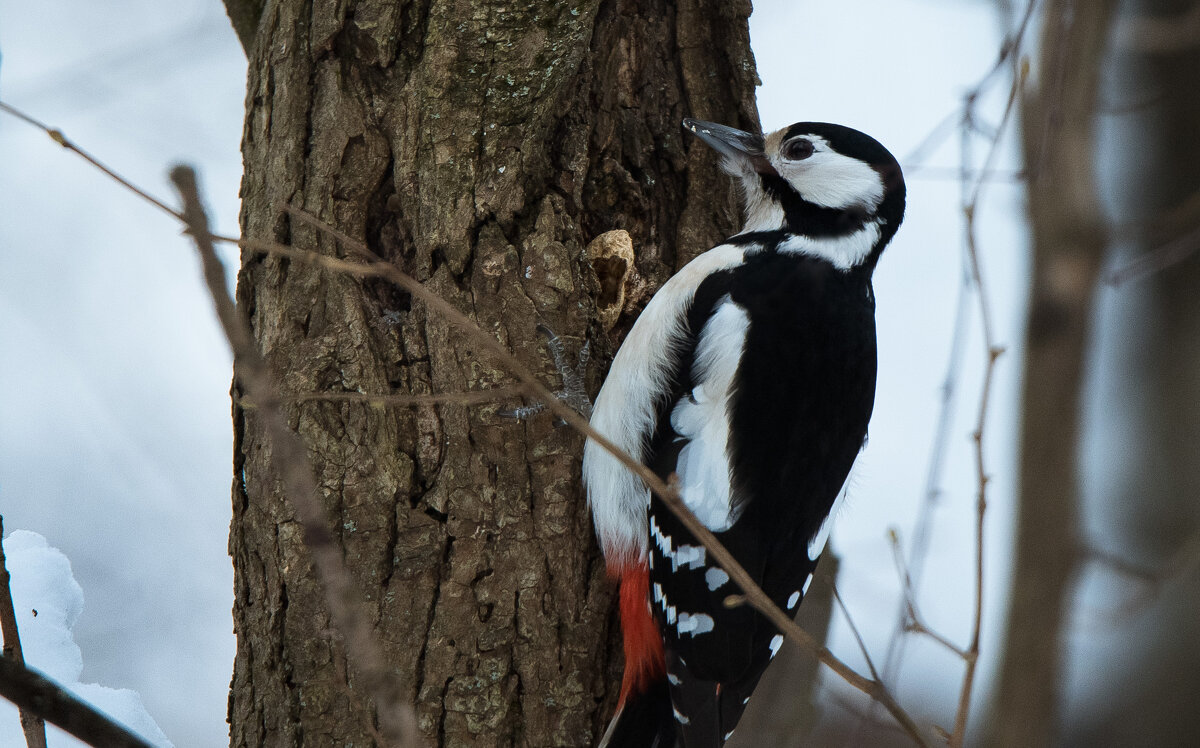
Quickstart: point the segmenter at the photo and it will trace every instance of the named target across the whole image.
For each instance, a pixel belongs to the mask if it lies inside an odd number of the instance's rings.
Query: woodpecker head
[[[851,128],[829,123],[801,122],[762,136],[704,121],[685,119],[682,124],[721,154],[723,168],[740,181],[745,201],[746,223],[743,232],[782,231],[797,237],[797,241],[808,240],[817,255],[836,250],[837,264],[847,267],[874,263],[902,221],[905,204],[905,186],[901,168],[892,154],[872,137]]]

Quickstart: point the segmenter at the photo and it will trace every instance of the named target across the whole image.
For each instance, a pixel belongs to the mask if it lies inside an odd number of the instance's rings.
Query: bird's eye
[[[784,146],[782,155],[785,159],[795,161],[806,159],[814,153],[814,146],[810,140],[803,138],[798,138],[790,141]]]

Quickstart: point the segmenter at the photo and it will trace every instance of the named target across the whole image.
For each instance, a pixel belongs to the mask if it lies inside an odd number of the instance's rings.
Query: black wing
[[[657,427],[648,463],[664,479],[681,468],[680,455],[690,441],[673,426],[671,414],[697,387],[696,349],[703,332],[723,304],[733,303],[744,311],[748,324],[728,406],[729,494],[735,521],[716,535],[781,609],[795,611],[817,562],[808,547],[829,513],[863,443],[873,405],[876,370],[874,307],[868,272],[841,272],[819,259],[766,251],[749,255],[744,265],[711,276],[700,286],[688,314],[687,335],[670,393],[659,405]],[[710,559],[696,554],[697,541],[656,497],[650,504],[651,602],[666,644],[668,671],[676,714],[686,746],[721,745],[736,724],[759,678],[783,640],[774,626],[747,606],[725,609],[723,599],[739,591]]]

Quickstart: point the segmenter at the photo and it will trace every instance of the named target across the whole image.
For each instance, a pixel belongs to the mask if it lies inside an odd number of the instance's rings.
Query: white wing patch
[[[778,634],[773,637],[769,643],[770,657],[773,658],[779,650],[783,642],[784,637]]]
[[[669,280],[652,298],[635,324],[618,352],[594,406],[591,425],[620,448],[639,461],[644,459],[656,415],[655,404],[664,391],[677,361],[677,355],[671,355],[681,344],[686,311],[700,283],[711,274],[744,262],[745,248],[722,244],[699,256]],[[589,438],[584,447],[583,474],[597,534],[608,562],[619,566],[633,563],[645,557],[647,544],[646,509],[650,493],[640,479]]]
[[[678,617],[677,631],[679,635],[687,634],[694,636],[712,631],[715,624],[714,620],[710,615],[702,613],[691,613],[681,612]]]
[[[680,480],[681,498],[703,524],[713,532],[728,530],[737,519],[737,512],[733,506],[728,445],[729,430],[728,405],[749,326],[747,312],[726,296],[720,301],[699,335],[692,374],[696,384],[689,397],[682,399],[671,413],[672,427],[687,443],[679,453],[676,470]]]
[[[684,545],[680,545],[672,557],[672,572],[678,571],[679,567],[683,566],[686,568],[695,569],[701,566],[705,563],[706,555],[706,549],[702,546]]]
[[[710,591],[714,591],[729,581],[729,576],[724,570],[716,567],[712,567],[706,570],[705,577],[706,583]]]

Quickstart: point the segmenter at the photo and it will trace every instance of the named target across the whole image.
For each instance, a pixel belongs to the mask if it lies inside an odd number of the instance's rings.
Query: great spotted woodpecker
[[[724,169],[741,183],[746,216],[744,230],[691,261],[653,296],[619,349],[595,404],[591,425],[665,479],[676,473],[682,499],[780,607],[792,614],[807,590],[826,539],[832,510],[865,439],[875,397],[876,349],[872,276],[881,253],[902,223],[906,190],[898,161],[872,137],[843,126],[805,121],[763,136],[689,118],[682,124],[721,154]],[[725,597],[739,591],[698,542],[641,481],[592,441],[586,442],[583,471],[595,527],[611,575],[617,578],[626,663],[618,710],[600,745],[718,748],[731,736],[763,671],[782,644],[781,632],[749,607],[726,608]]]

